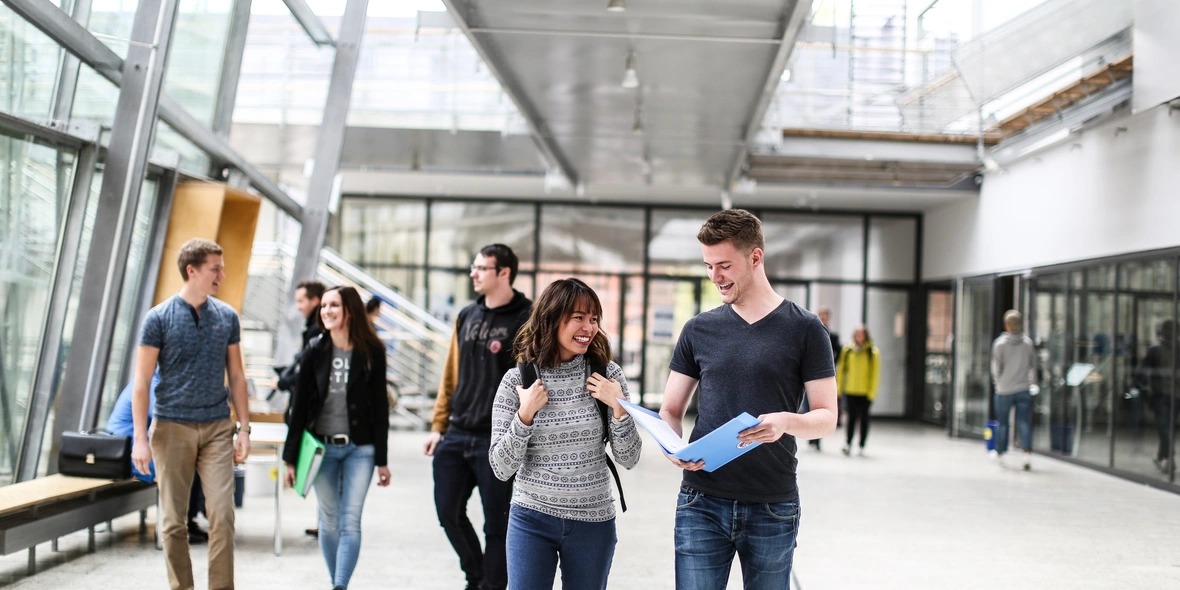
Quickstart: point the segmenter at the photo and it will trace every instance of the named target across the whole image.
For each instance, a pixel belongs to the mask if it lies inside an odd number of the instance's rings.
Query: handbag
[[[107,433],[82,431],[80,432],[62,432],[58,463],[58,470],[62,475],[107,479],[127,479],[131,477],[131,436],[118,436]]]

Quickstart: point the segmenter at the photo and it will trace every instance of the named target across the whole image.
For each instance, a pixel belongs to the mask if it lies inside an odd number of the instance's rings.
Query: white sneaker
[[[1031,471],[1031,453],[1025,453],[1022,470],[1027,471]]]
[[[994,461],[998,461],[1000,456],[998,452],[994,449],[988,451],[988,458]]]
[[[848,445],[844,445],[841,450],[842,453],[846,456],[850,456],[850,448]]]
[[[863,457],[865,456],[865,450],[863,446],[858,448],[858,456]]]
[[[997,461],[1000,466],[1005,466],[1007,465],[1006,458],[1006,454],[998,454],[997,457]]]

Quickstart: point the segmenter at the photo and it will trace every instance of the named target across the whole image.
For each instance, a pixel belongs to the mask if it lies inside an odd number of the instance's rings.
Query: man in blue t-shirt
[[[669,460],[685,470],[676,513],[675,538],[677,590],[724,590],[735,553],[741,560],[745,590],[788,588],[800,510],[796,478],[796,438],[812,439],[830,435],[836,427],[836,389],[834,364],[827,330],[816,316],[778,295],[768,281],[764,264],[762,222],[745,210],[727,210],[711,215],[698,234],[705,266],[725,305],[692,318],[683,328],[670,364],[671,372],[664,392],[661,416],[678,434],[692,394],[699,384],[698,419],[689,440],[696,441],[745,411],[758,417],[760,424],[741,433],[740,441],[763,444],[713,472],[702,461],[685,462],[668,455]],[[798,414],[805,395],[811,411]]]
[[[190,490],[196,470],[202,483],[209,526],[209,589],[234,589],[234,514],[233,510],[234,462],[244,462],[250,451],[246,381],[240,347],[240,324],[235,310],[215,298],[225,274],[222,248],[212,241],[196,238],[181,245],[177,266],[185,282],[178,293],[151,309],[145,318],[137,354],[132,406],[134,429],[132,460],[137,470],[146,473],[154,456],[160,500],[163,544],[170,585],[175,589],[190,589],[194,586],[186,525]],[[157,366],[159,375],[149,442],[148,413],[150,403],[149,382]],[[237,439],[229,407],[230,396],[240,422]]]

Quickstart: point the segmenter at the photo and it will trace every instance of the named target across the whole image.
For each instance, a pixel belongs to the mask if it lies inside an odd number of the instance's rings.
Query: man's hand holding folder
[[[741,414],[707,435],[687,445],[667,422],[663,421],[658,414],[629,402],[619,400],[623,407],[641,427],[649,433],[661,447],[671,462],[683,469],[713,471],[760,445],[763,439],[769,438],[778,427],[773,425],[765,429],[759,429],[760,421],[746,413]],[[748,432],[757,432],[756,437],[760,440],[745,440],[741,435]]]

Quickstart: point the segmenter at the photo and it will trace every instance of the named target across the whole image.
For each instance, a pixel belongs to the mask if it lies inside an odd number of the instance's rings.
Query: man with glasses
[[[510,248],[502,244],[493,244],[480,249],[470,269],[473,289],[480,296],[458,314],[434,410],[432,431],[424,446],[425,455],[434,456],[435,505],[440,523],[459,557],[469,590],[501,590],[507,587],[505,544],[511,495],[511,482],[501,482],[492,472],[488,458],[491,434],[492,403],[504,374],[515,365],[513,341],[530,314],[532,302],[512,287],[518,268],[518,259]],[[482,552],[479,539],[466,512],[467,501],[478,486],[483,507],[485,544]]]

